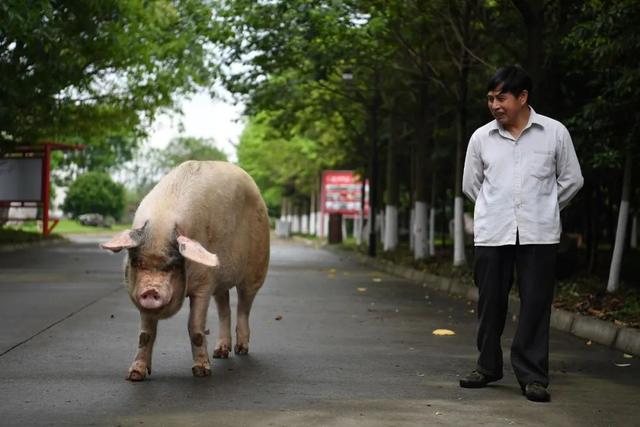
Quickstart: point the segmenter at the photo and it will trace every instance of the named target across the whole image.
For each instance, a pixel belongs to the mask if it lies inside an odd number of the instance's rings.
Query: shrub
[[[70,186],[63,206],[63,210],[75,218],[82,214],[89,213],[98,213],[104,216],[111,216],[120,220],[125,204],[125,191],[124,186],[113,181],[109,175],[103,172],[89,172],[78,177]]]

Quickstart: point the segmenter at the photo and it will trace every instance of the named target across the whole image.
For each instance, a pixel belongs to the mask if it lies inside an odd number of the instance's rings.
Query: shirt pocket
[[[556,170],[554,152],[546,150],[535,150],[531,153],[528,165],[529,163],[529,171],[530,175],[541,180],[544,180],[554,175]]]

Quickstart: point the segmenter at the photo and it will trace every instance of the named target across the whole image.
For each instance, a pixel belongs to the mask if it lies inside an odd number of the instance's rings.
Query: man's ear
[[[518,98],[522,106],[528,103],[528,98],[529,94],[527,90],[523,90],[519,95]]]

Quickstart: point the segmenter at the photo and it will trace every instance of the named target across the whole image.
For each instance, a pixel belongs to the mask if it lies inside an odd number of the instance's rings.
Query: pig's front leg
[[[157,332],[157,328],[158,320],[142,313],[140,313],[141,317],[141,324],[139,338],[138,351],[134,360],[129,369],[127,380],[134,381],[143,381],[147,373],[151,375],[152,356],[152,352]]]
[[[190,310],[188,328],[192,349],[193,361],[192,372],[194,376],[198,377],[211,376],[211,371],[210,363],[207,351],[207,343],[205,331],[207,312],[210,299],[210,294],[196,295],[190,296]]]

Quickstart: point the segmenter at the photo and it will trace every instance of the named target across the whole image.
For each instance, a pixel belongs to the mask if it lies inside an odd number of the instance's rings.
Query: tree
[[[633,161],[640,153],[637,142],[640,137],[639,119],[640,95],[640,36],[630,26],[640,18],[640,4],[631,0],[619,0],[608,2],[594,0],[583,5],[581,18],[567,38],[565,43],[575,64],[583,64],[588,61],[592,66],[575,69],[575,75],[586,82],[585,89],[594,96],[585,102],[574,117],[575,124],[588,131],[586,137],[591,142],[587,166],[623,169],[616,237],[611,262],[607,290],[612,293],[619,288],[620,268],[623,254],[628,219],[631,179]],[[620,123],[634,123],[630,126],[621,126]]]
[[[179,137],[171,140],[165,149],[155,149],[151,155],[157,169],[158,173],[164,175],[171,169],[188,160],[207,160],[228,161],[227,155],[221,150],[217,148],[214,140],[209,138],[183,137]]]
[[[97,2],[82,2],[67,0],[26,2],[21,0],[7,0],[0,3],[0,142],[14,144],[29,144],[45,139],[76,142],[80,140],[86,144],[104,143],[111,137],[124,138],[130,146],[144,133],[144,127],[160,109],[172,108],[176,94],[191,92],[198,86],[207,86],[215,75],[217,63],[207,46],[217,38],[211,20],[212,10],[209,0],[105,0]]]
[[[62,210],[76,218],[80,215],[87,213],[98,213],[105,216],[111,216],[116,219],[120,219],[125,205],[125,193],[124,186],[113,181],[109,175],[103,172],[89,172],[77,178],[71,185],[68,191]]]

